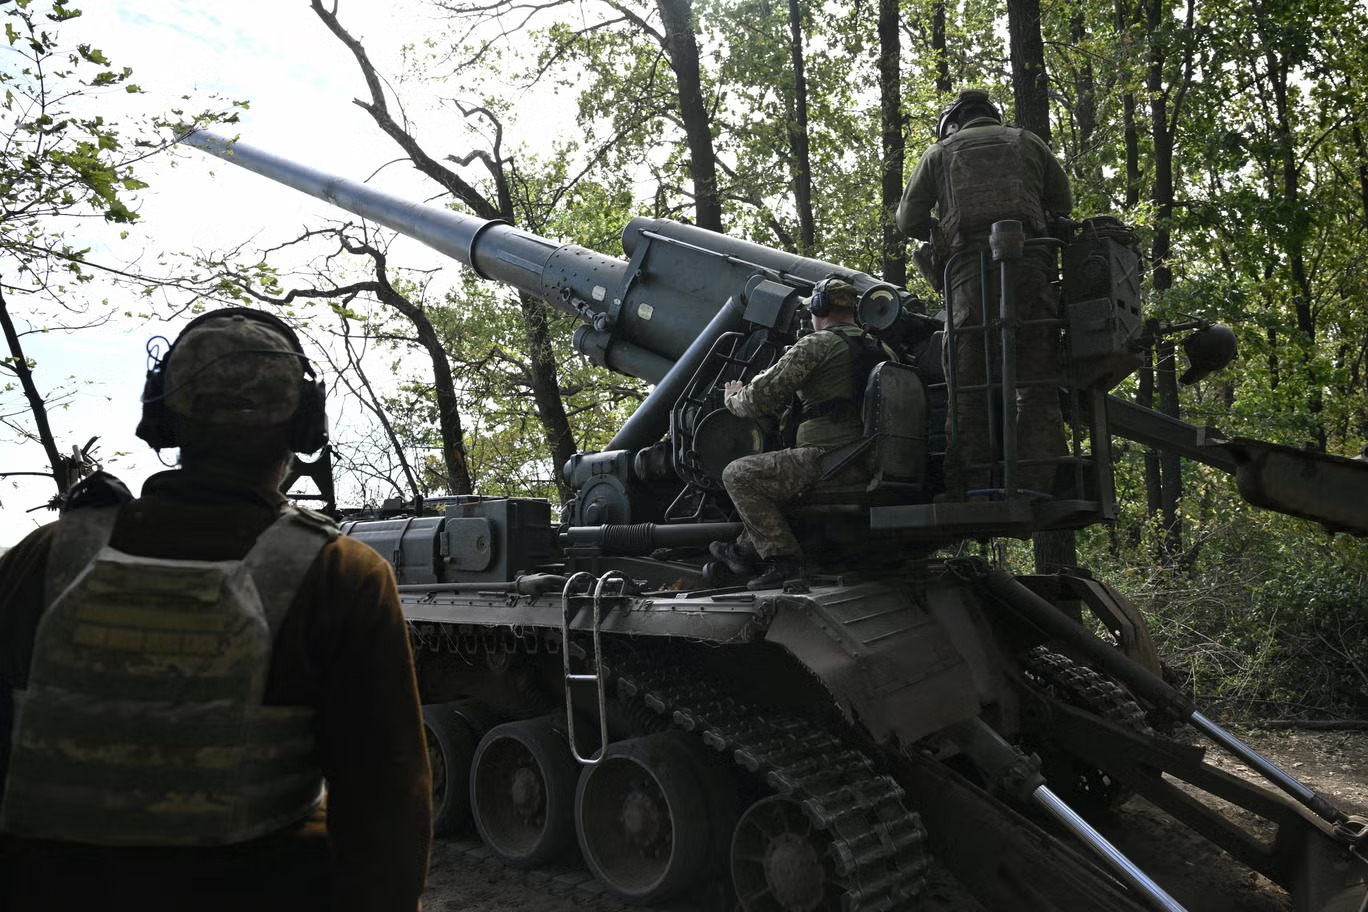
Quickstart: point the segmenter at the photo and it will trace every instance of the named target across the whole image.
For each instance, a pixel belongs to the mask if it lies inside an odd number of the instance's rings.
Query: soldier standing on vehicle
[[[755,573],[757,560],[764,564],[748,585],[751,589],[773,588],[802,573],[801,549],[782,507],[820,481],[822,457],[831,450],[860,439],[864,433],[860,404],[866,380],[877,363],[893,359],[893,352],[866,334],[855,322],[858,297],[855,287],[835,277],[819,281],[807,303],[815,331],[800,338],[777,362],[746,385],[736,380],[725,384],[725,408],[739,417],[757,418],[789,404],[796,393],[803,413],[794,448],[741,457],[728,464],[723,473],[723,483],[745,527],[737,542],[713,542],[709,551],[737,573]],[[840,484],[870,471],[862,461],[837,473],[833,480]]]
[[[1004,220],[1022,221],[1028,238],[1047,236],[1050,219],[1067,214],[1073,205],[1067,176],[1047,145],[1030,131],[1003,125],[1001,114],[984,89],[963,90],[939,118],[937,141],[924,153],[906,188],[895,217],[902,233],[931,243],[941,264],[958,251],[986,248],[992,224]],[[1053,485],[1054,465],[1047,461],[1066,452],[1057,388],[1031,384],[1057,375],[1059,328],[1047,322],[1024,325],[1016,330],[1018,391],[1015,424],[1018,458],[1042,462],[1024,466],[1019,476],[1021,487],[1048,493]],[[957,396],[957,427],[947,427],[946,491],[955,494],[987,488],[991,482],[988,464],[1000,455],[990,452],[987,403],[983,391],[966,391]],[[1047,321],[1058,316],[1054,249],[1033,247],[1014,265],[1017,321]],[[969,255],[958,260],[945,293],[954,327],[985,326],[979,259]],[[961,387],[985,383],[984,341],[977,331],[954,336],[955,381]],[[996,316],[1000,285],[994,263],[987,295],[989,321]]]
[[[430,836],[430,779],[411,652],[392,569],[372,548],[339,535],[330,518],[290,506],[278,490],[295,452],[315,452],[328,440],[323,388],[289,327],[268,313],[234,307],[194,319],[148,375],[137,434],[155,448],[180,447],[180,469],[152,476],[137,500],[113,477],[99,472],[74,490],[60,520],[33,532],[0,562],[0,908],[47,910],[114,908],[153,910],[404,910],[416,910],[426,874]]]

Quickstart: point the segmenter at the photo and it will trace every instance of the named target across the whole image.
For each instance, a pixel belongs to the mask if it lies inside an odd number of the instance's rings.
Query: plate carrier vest
[[[862,331],[858,336],[827,329],[823,331],[834,334],[845,343],[850,358],[850,376],[853,393],[849,398],[840,396],[804,406],[803,415],[805,420],[815,418],[841,418],[849,416],[860,418],[868,379],[876,366],[891,359],[878,340]]]
[[[306,572],[338,529],[327,517],[287,505],[243,559],[226,561],[171,560],[130,555],[108,547],[118,507],[73,510],[60,521],[48,562],[47,607],[37,627],[28,690],[17,693],[12,756],[0,813],[0,830],[17,835],[99,845],[196,846],[236,844],[275,832],[308,816],[321,804],[322,782],[309,706],[262,706],[274,638]]]
[[[992,131],[962,130],[941,141],[942,188],[939,205],[940,231],[952,250],[960,250],[968,241],[986,238],[993,223],[1005,219],[1022,220],[1029,234],[1041,237],[1046,231],[1046,221],[1039,193],[1026,188],[1027,167],[1021,151],[1022,133],[1020,129],[1000,126]]]

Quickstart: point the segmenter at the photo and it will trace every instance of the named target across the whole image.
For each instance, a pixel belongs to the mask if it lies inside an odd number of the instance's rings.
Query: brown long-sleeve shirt
[[[91,897],[120,908],[223,910],[319,909],[414,912],[426,875],[431,826],[430,778],[411,652],[391,566],[368,545],[341,537],[325,547],[305,577],[275,639],[264,702],[269,705],[307,705],[314,708],[320,761],[327,785],[327,808],[296,827],[253,842],[220,848],[122,848],[86,846],[0,836],[0,910],[87,908]],[[191,560],[240,560],[274,519],[283,500],[277,492],[175,470],[149,478],[142,496],[122,506],[109,545],[135,555]],[[47,559],[56,523],[34,532],[0,559],[0,780],[7,769],[13,718],[13,691],[26,687],[34,636],[42,610]]]

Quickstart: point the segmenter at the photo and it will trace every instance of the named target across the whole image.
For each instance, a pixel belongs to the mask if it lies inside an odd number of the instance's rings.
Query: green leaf
[[[105,66],[109,66],[109,61],[105,56],[102,51],[89,45],[79,45],[77,50],[82,59],[98,65]]]

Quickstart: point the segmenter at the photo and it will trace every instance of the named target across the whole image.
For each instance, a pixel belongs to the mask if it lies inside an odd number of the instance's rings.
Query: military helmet
[[[208,425],[240,428],[245,432],[277,425],[287,425],[291,450],[300,453],[313,453],[324,445],[328,438],[324,385],[319,381],[293,330],[276,316],[248,308],[232,308],[206,313],[189,324],[164,356],[149,369],[142,396],[143,412],[136,434],[157,449],[182,445],[174,416],[193,419]]]
[[[967,89],[961,91],[953,102],[942,111],[938,121],[936,134],[938,140],[942,140],[954,134],[961,126],[967,115],[972,113],[978,116],[992,116],[999,124],[1003,122],[1000,109],[993,103],[987,91],[982,89]]]

